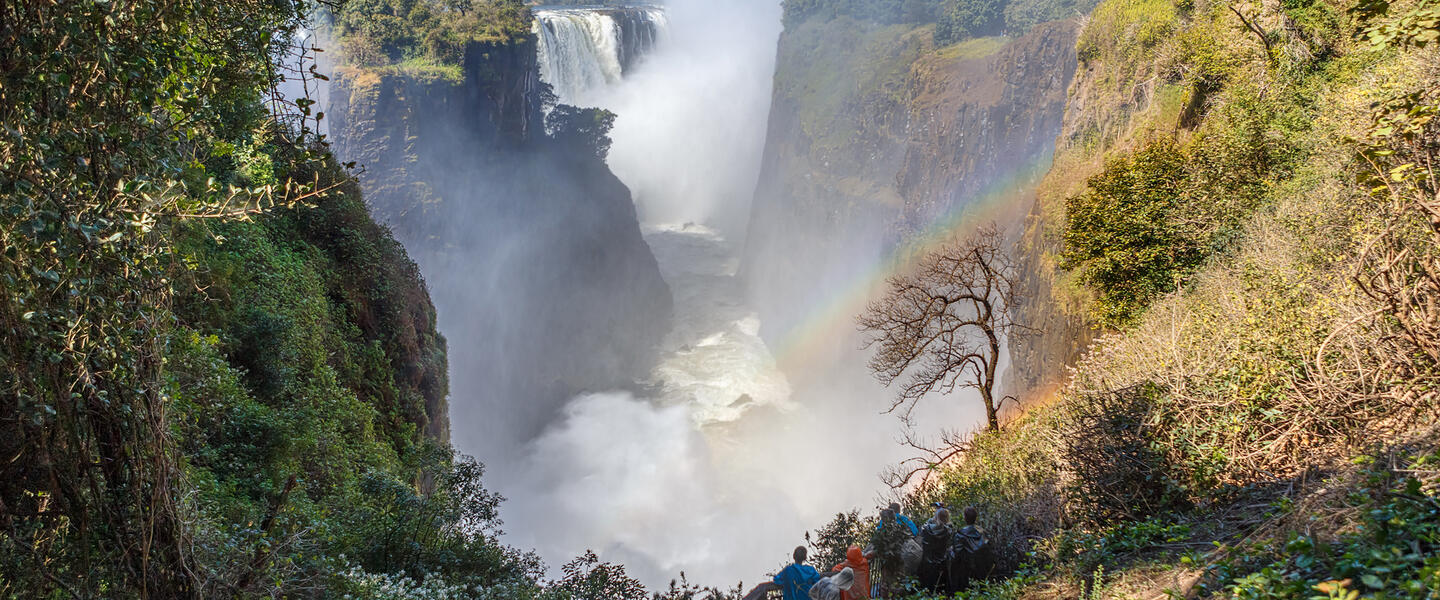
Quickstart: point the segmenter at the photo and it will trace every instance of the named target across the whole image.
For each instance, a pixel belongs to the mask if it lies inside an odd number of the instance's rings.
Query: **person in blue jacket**
[[[882,529],[892,516],[894,521],[904,526],[909,535],[913,537],[919,535],[919,529],[913,521],[900,512],[900,505],[897,503],[891,503],[887,510],[882,510],[880,519],[876,529],[878,530]]]
[[[769,582],[765,582],[758,585],[745,596],[743,600],[758,600],[765,597],[769,592],[778,590],[782,592],[784,600],[808,600],[808,593],[810,589],[820,578],[819,572],[813,567],[804,564],[808,554],[805,546],[797,546],[791,555],[795,562],[783,569]]]

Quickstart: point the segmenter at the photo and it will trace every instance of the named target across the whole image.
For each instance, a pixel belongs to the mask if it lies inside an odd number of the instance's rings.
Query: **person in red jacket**
[[[846,591],[842,592],[842,600],[867,600],[871,597],[870,568],[869,563],[859,546],[851,545],[847,551],[846,560],[834,566],[832,570],[837,573],[848,567],[854,574],[854,584]]]

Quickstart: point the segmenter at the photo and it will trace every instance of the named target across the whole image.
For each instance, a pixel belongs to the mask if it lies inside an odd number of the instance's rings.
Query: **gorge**
[[[788,583],[792,599],[817,575],[785,563],[802,543],[813,566],[867,571],[854,550],[874,545],[874,596],[904,600],[1044,600],[1058,598],[1436,598],[1440,583],[1440,21],[1436,0],[668,0],[566,0],[116,1],[0,1],[0,439],[0,599],[752,600]],[[926,532],[916,535],[878,508],[893,501]],[[809,589],[830,600],[847,575]],[[918,545],[914,576],[894,572]]]

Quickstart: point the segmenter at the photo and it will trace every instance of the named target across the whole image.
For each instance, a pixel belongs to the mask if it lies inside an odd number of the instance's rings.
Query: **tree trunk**
[[[996,374],[1000,350],[998,337],[993,329],[987,327],[985,331],[989,344],[989,353],[985,361],[985,372],[983,376],[981,387],[982,398],[985,406],[989,431],[999,431],[997,408],[994,397],[995,392]]]

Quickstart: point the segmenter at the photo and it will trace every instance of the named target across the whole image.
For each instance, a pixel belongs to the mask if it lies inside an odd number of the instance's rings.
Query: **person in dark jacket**
[[[974,506],[965,507],[963,514],[965,525],[954,533],[949,560],[949,593],[965,591],[973,580],[988,578],[993,567],[993,558],[991,550],[983,533],[976,525],[978,511]]]
[[[944,593],[948,585],[947,561],[954,531],[950,525],[949,511],[943,507],[936,510],[935,516],[921,528],[922,561],[918,574],[921,588],[933,593]]]

